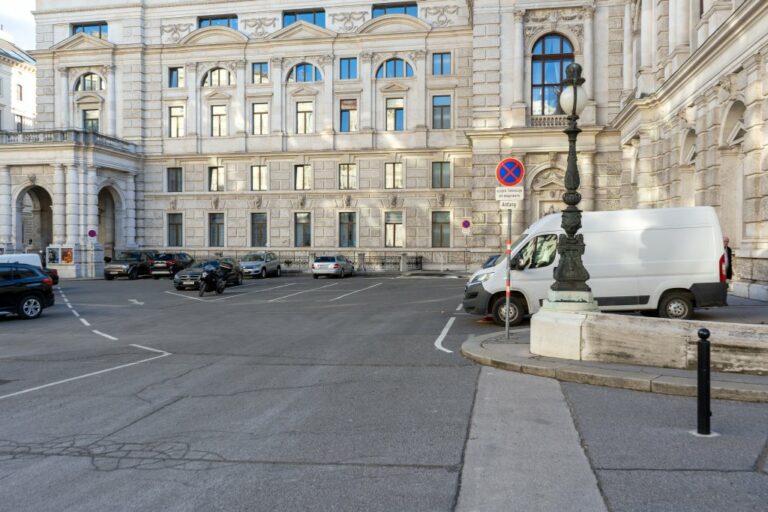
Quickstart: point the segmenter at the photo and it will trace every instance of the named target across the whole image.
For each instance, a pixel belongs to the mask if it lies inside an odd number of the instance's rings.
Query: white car
[[[313,278],[317,279],[322,275],[343,278],[347,275],[353,274],[355,270],[352,262],[342,255],[336,255],[334,256],[317,256],[312,265],[311,270]]]

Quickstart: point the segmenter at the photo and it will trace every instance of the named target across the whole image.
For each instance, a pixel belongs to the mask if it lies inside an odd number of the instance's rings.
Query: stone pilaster
[[[66,198],[65,175],[65,165],[58,163],[54,165],[54,174],[53,203],[52,207],[53,211],[53,243],[59,245],[64,244],[66,240],[66,233],[65,214]]]
[[[11,247],[12,223],[12,207],[11,184],[10,167],[6,165],[0,165],[0,249],[7,252]]]
[[[285,91],[283,76],[283,59],[279,57],[273,57],[270,62],[271,69],[270,70],[273,89],[271,117],[271,129],[273,133],[285,134],[285,127],[283,122],[285,106],[284,103],[284,89]]]
[[[70,246],[74,246],[78,244],[79,238],[79,208],[80,202],[78,176],[78,171],[76,165],[71,165],[67,166],[66,185],[66,244]]]

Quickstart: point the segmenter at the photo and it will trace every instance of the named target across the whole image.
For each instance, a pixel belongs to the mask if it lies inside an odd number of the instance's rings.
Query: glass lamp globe
[[[561,93],[559,98],[561,109],[568,115],[574,115],[579,116],[585,108],[587,100],[586,92],[582,86],[578,86],[568,85]]]

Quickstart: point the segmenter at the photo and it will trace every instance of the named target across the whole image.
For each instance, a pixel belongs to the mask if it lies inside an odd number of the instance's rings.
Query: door
[[[535,313],[540,308],[542,300],[547,298],[550,287],[554,280],[553,273],[557,252],[557,234],[551,233],[549,234],[542,234],[532,239],[518,252],[521,270],[513,270],[511,274],[511,285],[513,289],[519,290],[526,296],[531,314]]]
[[[5,265],[0,264],[0,309],[7,309],[12,308],[15,306],[17,294],[15,289],[15,285],[13,277],[13,267],[10,265],[5,264]]]

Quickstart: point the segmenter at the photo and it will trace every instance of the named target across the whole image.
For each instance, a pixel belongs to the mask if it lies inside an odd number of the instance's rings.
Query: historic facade
[[[102,254],[129,247],[181,248],[200,255],[218,252],[237,254],[266,246],[300,266],[314,253],[341,252],[368,266],[391,265],[405,255],[422,257],[425,268],[462,267],[501,250],[506,225],[494,197],[496,162],[515,155],[526,163],[525,200],[513,214],[513,232],[560,208],[567,142],[557,96],[565,67],[575,60],[583,65],[589,102],[580,122],[579,155],[584,210],[713,204],[736,250],[740,293],[758,296],[768,290],[768,112],[767,99],[768,3],[758,0],[443,0],[358,2],[331,0],[318,7],[316,2],[289,0],[272,5],[250,0],[184,5],[168,0],[119,5],[106,0],[37,1],[37,120],[35,130],[0,134],[0,216],[0,245],[10,249],[50,246],[72,275],[98,275]],[[50,206],[50,235],[24,241],[19,223],[28,197],[43,197]],[[471,235],[464,236],[460,222],[472,221]]]

